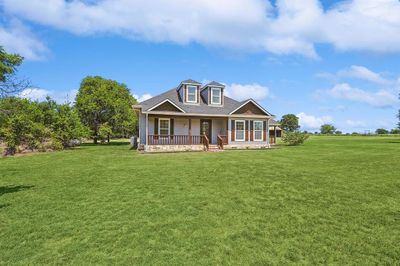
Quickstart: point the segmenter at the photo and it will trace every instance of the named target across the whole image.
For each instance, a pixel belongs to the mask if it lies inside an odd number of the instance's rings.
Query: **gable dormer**
[[[202,89],[201,94],[206,103],[210,106],[214,106],[221,107],[224,105],[224,91],[225,87],[224,85],[214,81],[213,81],[205,85]]]
[[[201,83],[198,82],[191,79],[187,79],[189,80],[182,81],[177,90],[181,101],[186,104],[200,104],[200,91]]]

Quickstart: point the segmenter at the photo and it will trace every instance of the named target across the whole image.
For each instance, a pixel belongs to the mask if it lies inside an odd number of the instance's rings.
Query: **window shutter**
[[[197,87],[197,103],[200,103],[200,87]]]
[[[254,128],[254,121],[252,120],[250,120],[250,141],[253,141],[254,140],[254,136],[253,132]]]
[[[266,121],[263,121],[263,141],[265,141],[267,140],[266,137],[267,139],[266,135],[267,125]]]
[[[159,134],[158,129],[158,120],[160,119],[156,118],[154,120],[154,133],[152,134],[157,135]]]
[[[174,119],[170,119],[170,135],[174,135]]]
[[[234,141],[235,139],[235,120],[231,120],[231,141]]]
[[[248,141],[249,139],[249,120],[245,120],[245,141]]]

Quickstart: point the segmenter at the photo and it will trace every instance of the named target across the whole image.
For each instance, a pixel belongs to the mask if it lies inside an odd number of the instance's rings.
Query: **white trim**
[[[254,120],[253,123],[253,141],[263,141],[263,134],[264,126],[263,128],[264,121],[258,120]],[[261,123],[261,137],[260,139],[256,139],[255,134],[256,133],[255,126],[256,123]],[[260,131],[259,129],[258,131]]]
[[[273,117],[271,116],[273,115],[268,112],[261,106],[256,102],[253,100],[251,99],[247,101],[237,108],[230,113],[229,114],[231,115],[242,107],[246,105],[247,103],[252,102],[254,104],[267,115]]]
[[[198,87],[193,85],[187,85],[186,88],[186,103],[196,103],[197,105],[198,101]],[[195,89],[195,101],[189,101],[189,87],[194,87]]]
[[[172,102],[171,100],[167,99],[159,103],[147,110],[147,111],[151,111],[161,105],[165,103],[165,102],[169,102],[170,103],[179,110],[184,113],[186,112],[181,108]]]
[[[221,105],[222,103],[222,89],[217,87],[210,87],[211,99],[211,101],[210,101],[212,105]],[[214,93],[213,90],[218,90],[219,92],[219,101],[218,103],[214,103],[213,100]]]
[[[158,118],[158,135],[160,136],[164,136],[166,135],[161,135],[160,132],[161,129],[160,124],[161,120],[167,120],[168,122],[168,134],[167,134],[169,137],[170,133],[170,128],[171,130],[170,125],[170,118]]]
[[[235,141],[245,141],[246,137],[245,139],[246,131],[246,124],[245,120],[235,120]],[[243,139],[237,139],[237,123],[239,122],[243,122]]]

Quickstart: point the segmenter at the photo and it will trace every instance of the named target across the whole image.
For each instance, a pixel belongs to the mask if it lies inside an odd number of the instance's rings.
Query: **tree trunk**
[[[108,134],[107,137],[107,142],[110,143],[110,134]]]

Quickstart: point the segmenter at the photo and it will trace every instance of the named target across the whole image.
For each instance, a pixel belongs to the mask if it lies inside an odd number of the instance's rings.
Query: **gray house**
[[[214,150],[247,148],[268,148],[276,142],[276,137],[279,132],[278,124],[273,120],[274,116],[254,100],[250,98],[239,102],[224,95],[225,85],[214,81],[205,85],[190,79],[181,82],[177,87],[134,106],[139,118],[139,148],[148,151],[178,151],[201,150]]]

